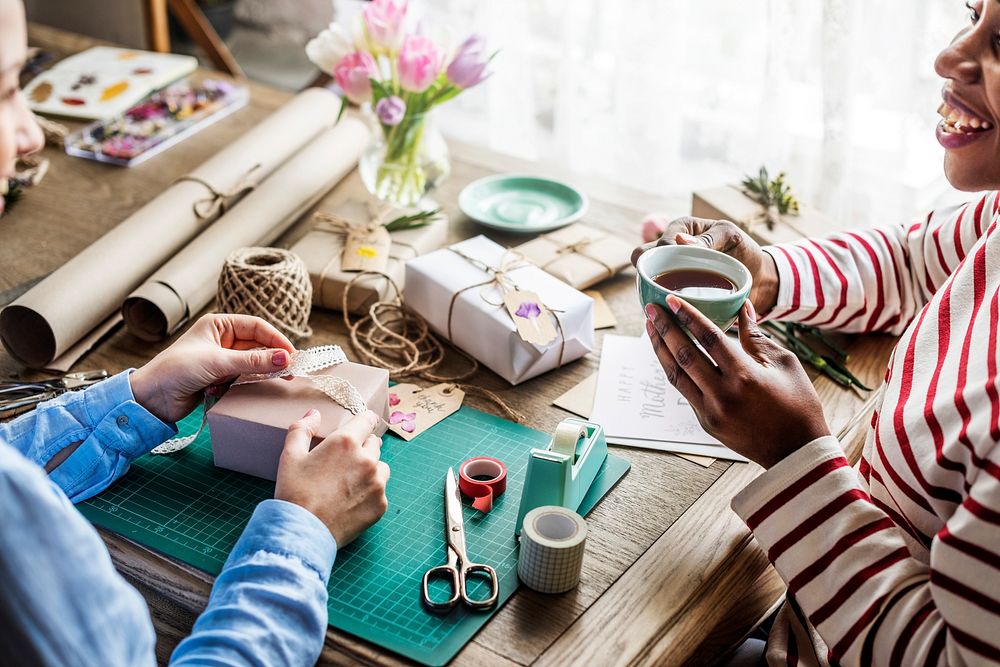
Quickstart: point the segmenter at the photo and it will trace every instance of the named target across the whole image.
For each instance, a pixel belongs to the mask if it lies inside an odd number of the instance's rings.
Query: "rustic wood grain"
[[[669,454],[613,446],[613,451],[633,463],[631,472],[587,519],[590,530],[581,586],[565,595],[548,596],[521,589],[454,660],[458,665],[593,664],[709,662],[741,638],[781,594],[781,584],[741,522],[729,508],[729,499],[759,472],[757,467],[720,461],[706,469]],[[0,292],[58,267],[186,172],[285,102],[290,95],[251,83],[251,105],[137,168],[124,169],[73,158],[46,148],[53,165],[43,185],[28,194],[2,222]],[[555,175],[584,187],[592,199],[586,222],[637,241],[641,214],[654,209],[681,216],[688,201],[657,197],[572,172],[557,165],[532,164],[470,145],[452,143],[453,173],[435,195],[451,218],[451,241],[484,232],[457,211],[457,193],[470,181],[499,171]],[[143,592],[150,606],[158,636],[157,658],[164,663],[206,603],[213,578],[115,534],[101,531],[118,569]],[[596,370],[604,333],[638,335],[644,320],[634,292],[634,272],[630,269],[598,286],[618,320],[617,328],[597,332],[596,351],[579,361],[513,388],[489,370],[480,370],[473,382],[495,391],[528,417],[527,425],[547,432],[569,414],[550,405],[552,400]],[[142,364],[167,344],[148,344],[120,330],[77,365],[77,369],[104,367],[113,372]],[[407,664],[400,657],[330,628],[320,664]],[[866,420],[867,401],[820,378],[817,383],[831,427],[846,434]],[[892,339],[872,337],[852,341],[853,365],[861,378],[878,386]],[[311,322],[316,334],[302,344],[348,343],[340,314],[315,309]],[[35,26],[30,29],[31,42],[57,52],[74,52],[92,45],[95,41]],[[316,208],[326,209],[345,199],[365,196],[356,172],[340,183]],[[308,216],[278,241],[286,248],[308,229]],[[0,353],[0,375],[18,374],[22,370],[4,353]],[[523,237],[489,233],[505,246],[520,243]],[[490,411],[491,405],[470,398],[472,406]]]
[[[730,499],[760,473],[760,466],[733,464],[606,593],[541,655],[539,665],[603,664],[636,664],[679,665],[723,652],[743,637],[755,611],[767,609],[784,590],[780,580],[738,516],[728,508]],[[823,378],[815,381],[830,428],[847,445],[846,449],[856,458],[859,448],[858,440],[870,415],[877,393],[862,400]],[[894,340],[884,336],[857,338],[850,347],[852,366],[860,379],[871,386],[878,384]]]

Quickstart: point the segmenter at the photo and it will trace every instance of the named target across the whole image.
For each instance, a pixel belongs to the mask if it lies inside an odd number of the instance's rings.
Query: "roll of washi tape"
[[[503,463],[497,459],[489,457],[476,457],[463,462],[459,469],[459,488],[464,495],[474,498],[473,507],[487,513],[491,511],[494,499],[503,494],[506,489],[507,471]]]
[[[544,593],[561,593],[570,590],[579,583],[587,533],[587,527],[582,517],[571,510],[558,506],[543,506],[531,510],[525,517],[520,540],[520,551],[518,559],[518,576],[525,585],[536,591]]]
[[[587,438],[587,431],[582,424],[568,421],[563,421],[557,427],[553,437],[551,450],[570,456],[575,460],[576,451],[580,438]]]

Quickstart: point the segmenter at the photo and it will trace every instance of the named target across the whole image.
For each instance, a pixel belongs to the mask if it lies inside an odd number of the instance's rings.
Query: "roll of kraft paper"
[[[146,340],[159,340],[170,335],[192,316],[210,304],[216,293],[218,279],[227,257],[233,250],[245,246],[270,244],[307,211],[349,172],[354,168],[369,139],[369,130],[366,124],[354,117],[344,116],[336,126],[322,133],[300,152],[290,159],[214,224],[152,275],[124,301],[122,313],[129,331]]]
[[[231,197],[215,198],[207,185],[220,194],[233,195],[270,175],[275,169],[335,122],[341,104],[338,97],[325,89],[312,88],[299,95],[187,175],[202,182],[179,180],[0,312],[0,340],[14,357],[29,367],[44,368],[114,314],[131,291],[217,218],[222,208],[214,203]]]
[[[459,469],[459,488],[463,494],[474,499],[471,506],[485,513],[491,512],[494,500],[506,491],[507,471],[504,465],[500,460],[490,457],[475,457],[462,463]]]
[[[575,512],[560,506],[544,506],[533,509],[525,516],[523,529],[520,539],[520,552],[518,558],[518,576],[525,585],[536,591],[544,593],[560,593],[570,590],[579,583],[587,533],[587,527],[582,517]]]

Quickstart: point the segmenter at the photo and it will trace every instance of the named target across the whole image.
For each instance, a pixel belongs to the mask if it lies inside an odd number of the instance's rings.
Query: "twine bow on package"
[[[315,216],[313,229],[291,248],[305,262],[313,287],[313,305],[342,311],[346,292],[348,314],[365,313],[373,303],[397,298],[396,289],[403,289],[405,282],[405,262],[417,256],[441,247],[446,240],[448,228],[447,218],[441,212],[422,220],[420,225],[392,231],[393,222],[415,212],[392,208],[375,211],[360,200],[351,200]]]
[[[433,330],[514,385],[584,356],[594,346],[593,303],[591,298],[523,259],[518,253],[507,250],[483,236],[479,236],[410,260],[406,265],[406,307],[425,318]]]
[[[610,278],[629,265],[633,246],[621,238],[581,223],[577,223],[544,235],[514,248],[529,261],[572,286],[582,290]]]

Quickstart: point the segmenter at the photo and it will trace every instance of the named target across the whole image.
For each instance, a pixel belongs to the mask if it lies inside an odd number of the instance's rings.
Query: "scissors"
[[[442,611],[450,609],[461,600],[464,604],[474,609],[485,609],[496,605],[499,592],[499,584],[496,572],[490,565],[470,563],[466,552],[463,509],[456,477],[453,468],[449,468],[445,483],[445,515],[447,564],[431,567],[423,576],[422,595],[424,604],[434,611]],[[469,573],[483,573],[488,577],[490,584],[490,591],[487,597],[480,599],[470,598],[468,594],[468,577]],[[450,598],[440,602],[434,601],[429,594],[429,581],[433,578],[443,578],[449,581],[451,594]]]
[[[107,378],[109,373],[105,370],[69,373],[59,378],[51,378],[34,381],[28,381],[0,378],[0,418],[9,417],[32,408],[39,403],[56,397],[65,392],[79,390]]]

